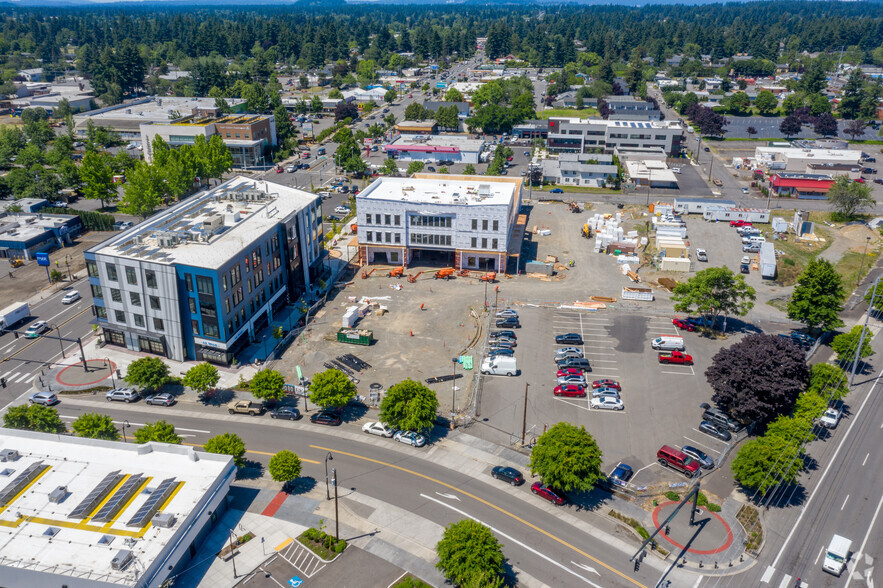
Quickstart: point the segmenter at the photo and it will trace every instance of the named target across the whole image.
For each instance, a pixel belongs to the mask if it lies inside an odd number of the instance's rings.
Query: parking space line
[[[617,362],[619,361],[615,360],[594,359],[592,361],[595,363],[619,363]]]
[[[588,352],[584,352],[585,354],[596,355],[617,355],[614,353],[609,353],[590,351],[586,351]]]
[[[684,372],[678,372],[664,371],[664,370],[659,373],[678,375],[690,376],[694,376],[696,374],[692,374]]]
[[[574,403],[562,397],[554,396],[554,400],[565,403],[583,410],[589,411],[588,400],[588,395],[586,401],[586,405],[582,406]]]
[[[722,452],[702,443],[694,440],[688,437],[684,436],[685,439],[696,445],[698,445],[716,453],[721,454]],[[695,430],[697,429],[692,429]]]

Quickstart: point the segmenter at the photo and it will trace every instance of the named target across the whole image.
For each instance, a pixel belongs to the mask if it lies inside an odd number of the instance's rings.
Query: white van
[[[651,346],[654,350],[671,351],[683,351],[685,348],[684,342],[682,337],[670,336],[661,336],[651,341]]]
[[[761,244],[766,242],[765,237],[758,235],[751,235],[742,238],[742,243],[746,245],[755,245],[759,246]]]
[[[480,370],[481,374],[494,375],[500,375],[513,376],[517,375],[518,371],[515,357],[496,356],[494,357],[485,357],[481,365]]]

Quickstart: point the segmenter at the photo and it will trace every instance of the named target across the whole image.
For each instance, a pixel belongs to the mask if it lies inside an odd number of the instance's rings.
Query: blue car
[[[620,462],[608,477],[608,481],[612,484],[623,487],[627,486],[628,481],[630,480],[633,474],[632,468],[627,464]]]
[[[554,188],[550,190],[550,193],[563,193],[563,189],[559,188]]]

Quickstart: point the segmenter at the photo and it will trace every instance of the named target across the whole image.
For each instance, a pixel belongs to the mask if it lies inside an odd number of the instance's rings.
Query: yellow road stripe
[[[265,452],[253,450],[246,450],[246,454],[253,454],[269,456],[271,457],[275,455],[275,453]],[[318,465],[322,463],[322,462],[306,459],[302,457],[298,456],[302,462]],[[186,445],[201,448],[204,446],[202,444],[198,444],[190,443],[183,442],[182,445]]]
[[[17,351],[11,355],[3,359],[0,363],[5,362],[13,358],[20,353],[31,347],[42,339],[42,337],[39,337],[33,341],[29,344]],[[62,323],[57,325],[58,329],[56,332],[57,334],[59,329],[69,322],[78,317],[84,313],[91,310],[91,307],[87,307],[87,308],[78,313]]]
[[[523,524],[600,565],[640,588],[647,588],[646,586],[600,560],[545,530],[505,510],[500,507],[477,496],[452,485],[426,475],[397,465],[335,449],[311,445],[308,447],[324,451],[330,451],[399,470],[438,484],[452,490],[460,493],[496,510],[501,513]]]

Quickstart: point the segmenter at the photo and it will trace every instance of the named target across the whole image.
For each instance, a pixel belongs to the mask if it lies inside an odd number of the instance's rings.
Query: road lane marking
[[[814,566],[816,566],[822,554],[825,550],[825,546],[823,544],[822,547],[820,549],[819,553],[816,558],[814,562]]]
[[[701,576],[698,576],[693,586],[693,588],[698,588],[698,587],[700,583],[704,578],[704,575],[699,575]]]
[[[37,376],[37,374],[35,373],[31,375],[31,377],[26,380],[26,383],[31,383]]]
[[[863,539],[861,546],[852,561],[854,561],[854,568],[857,567],[863,553],[872,530],[876,522],[878,516],[883,505],[883,497],[882,495],[867,531]],[[869,588],[873,588],[873,582],[871,576],[871,570],[868,570],[867,577],[866,577]],[[848,587],[852,580],[852,574],[848,574],[848,579],[844,587],[844,588],[848,588]]]
[[[41,340],[40,336],[31,342],[20,349],[13,354],[3,359],[0,363],[5,362],[15,357],[23,351],[24,351],[40,341]],[[56,327],[59,329],[66,324],[71,321],[83,314],[91,310],[91,306],[90,306],[61,323]],[[28,360],[18,360],[21,361],[30,361]]]
[[[790,588],[791,584],[791,580],[792,578],[791,576],[786,574],[782,579],[780,583],[778,588]]]
[[[14,341],[12,342],[0,351],[0,353],[1,353],[5,352],[16,344],[16,341]]]
[[[867,453],[865,458],[862,463],[863,468],[864,467],[867,461],[870,454],[868,453]]]
[[[21,372],[15,372],[13,375],[7,378],[7,382],[11,383]]]
[[[465,490],[432,477],[404,467],[372,458],[366,457],[337,449],[314,445],[309,445],[309,447],[317,450],[336,453],[398,470],[440,485],[473,499],[517,521],[600,565],[629,582],[640,588],[649,588],[644,585],[595,557],[547,531],[504,509]],[[303,461],[308,461],[302,458]]]
[[[769,583],[770,580],[775,573],[775,569],[772,565],[768,566],[760,580],[763,583]]]
[[[865,406],[873,394],[876,387],[883,375],[883,370],[881,370],[874,382],[872,387],[852,419],[846,433],[841,439],[834,454],[831,458],[824,470],[821,477],[816,484],[806,502],[797,519],[792,526],[790,531],[780,549],[772,565],[776,566],[788,545],[794,533],[800,525],[803,517],[809,510],[809,506],[817,491],[822,485],[832,465],[837,462],[837,457],[852,429]],[[881,498],[881,504],[883,504],[883,498]]]
[[[849,496],[848,494],[845,498],[840,510],[842,511],[845,507],[846,503],[848,502]]]
[[[462,510],[456,508],[441,501],[421,493],[421,497],[430,500],[455,512],[461,515],[477,522],[487,527],[496,534],[503,537],[529,551],[550,563],[580,579],[586,583],[596,588],[602,588],[598,585],[569,568],[524,543],[469,514]]]

